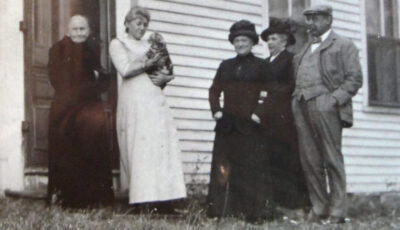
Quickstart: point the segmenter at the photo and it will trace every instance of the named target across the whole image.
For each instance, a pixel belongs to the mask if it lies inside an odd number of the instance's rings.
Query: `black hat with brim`
[[[247,20],[240,20],[232,25],[230,29],[230,33],[228,38],[231,43],[233,43],[234,38],[235,38],[238,36],[246,36],[253,40],[254,44],[258,44],[259,39],[255,29],[255,24],[254,24]]]
[[[296,41],[295,37],[292,32],[291,25],[288,23],[280,19],[276,18],[271,18],[270,21],[270,26],[262,32],[260,36],[264,41],[268,41],[268,36],[272,34],[284,34],[288,35],[288,45],[292,45],[296,43]]]

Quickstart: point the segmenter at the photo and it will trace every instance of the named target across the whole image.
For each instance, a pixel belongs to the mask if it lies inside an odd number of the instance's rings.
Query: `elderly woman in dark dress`
[[[251,51],[253,46],[258,43],[258,36],[255,30],[255,25],[247,20],[242,20],[232,25],[230,29],[229,40],[234,46],[237,56],[223,61],[219,67],[209,92],[209,98],[212,114],[217,123],[215,128],[216,134],[213,152],[211,175],[208,198],[208,213],[210,217],[234,216],[239,217],[244,216],[247,221],[259,221],[272,217],[272,207],[270,201],[271,195],[269,177],[264,168],[269,166],[268,152],[269,143],[261,138],[260,131],[259,118],[254,112],[259,104],[260,87],[263,80],[263,60],[254,56]],[[222,108],[219,101],[222,93],[224,94],[224,105]]]
[[[105,112],[106,105],[101,102],[100,96],[101,92],[106,90],[109,82],[108,76],[101,67],[99,52],[88,41],[90,31],[87,17],[76,15],[69,20],[68,35],[52,46],[49,52],[48,70],[51,84],[56,91],[50,108],[49,127],[49,168],[48,203],[56,202],[67,208],[84,208],[96,206],[100,204],[111,204],[113,199],[111,165],[107,143],[109,142],[106,125],[107,116]]]
[[[297,136],[291,109],[291,95],[294,89],[293,67],[292,66],[293,53],[288,52],[285,48],[296,43],[295,38],[291,31],[291,25],[280,19],[271,19],[270,23],[270,27],[263,31],[261,35],[262,39],[267,42],[270,53],[270,57],[266,59],[266,63],[268,71],[265,75],[266,84],[264,85],[267,95],[257,112],[260,114],[261,122],[267,133],[267,139],[273,142],[272,149],[270,153],[270,163],[271,167],[268,170],[272,178],[273,185],[274,203],[284,208],[293,209],[307,208],[309,205],[308,195],[299,157],[297,140]]]

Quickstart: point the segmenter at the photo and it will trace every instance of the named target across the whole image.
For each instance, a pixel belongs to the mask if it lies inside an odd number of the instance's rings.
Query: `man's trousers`
[[[344,217],[346,213],[346,180],[343,157],[341,150],[342,127],[337,106],[332,103],[333,97],[329,94],[324,94],[308,100],[293,98],[292,103],[292,108],[298,133],[300,157],[301,162],[305,176],[314,214],[323,217],[331,216],[336,217]],[[327,181],[327,177],[329,182],[329,188],[330,192],[328,194]]]

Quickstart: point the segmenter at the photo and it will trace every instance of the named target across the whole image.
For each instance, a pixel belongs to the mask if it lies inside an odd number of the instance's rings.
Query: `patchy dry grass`
[[[129,214],[129,209],[123,205],[117,205],[113,208],[107,208],[92,210],[84,210],[72,211],[64,210],[58,207],[48,207],[41,201],[10,199],[0,199],[0,230],[13,229],[52,229],[114,229],[161,230],[176,229],[180,230],[215,229],[227,229],[231,230],[254,229],[301,229],[305,230],[320,229],[340,229],[359,230],[394,229],[400,229],[400,207],[388,208],[380,204],[379,198],[370,196],[363,196],[349,198],[349,217],[351,221],[348,223],[340,225],[329,224],[325,225],[303,222],[295,222],[287,220],[275,221],[261,225],[252,225],[236,219],[224,219],[219,222],[217,220],[207,219],[202,206],[199,201],[193,200],[186,209],[187,214],[180,218],[173,218],[165,216],[160,216],[149,213],[137,215]]]

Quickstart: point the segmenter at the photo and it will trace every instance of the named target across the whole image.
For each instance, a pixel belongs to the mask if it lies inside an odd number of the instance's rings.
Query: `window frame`
[[[288,9],[287,13],[289,18],[293,16],[293,3],[299,0],[279,0],[282,1],[287,1]],[[312,1],[313,0],[304,0],[305,7],[307,7],[311,5]],[[268,9],[270,9],[270,1],[267,1],[266,5],[267,3],[268,5]],[[270,13],[272,12],[268,11],[269,15],[269,17],[271,17]]]
[[[385,8],[385,4],[384,4],[386,0],[379,0],[380,21],[380,34],[384,37],[388,37],[386,31],[386,25]],[[393,20],[394,20],[393,30],[393,37],[398,39],[400,38],[399,33],[400,29],[399,22],[399,14],[400,12],[398,4],[400,2],[397,0],[390,0],[393,4],[392,8],[398,9],[397,10],[396,15],[393,16],[395,16]]]
[[[284,0],[288,6],[287,11],[287,16],[280,17],[275,15],[275,14],[271,9],[271,1],[263,1],[266,6],[266,11],[269,19],[268,21],[272,18],[285,18],[289,19],[292,23],[294,23],[297,28],[297,32],[295,34],[297,41],[295,45],[288,48],[289,51],[295,53],[295,54],[300,51],[302,47],[301,42],[301,41],[307,43],[309,39],[308,33],[307,35],[306,32],[306,26],[305,21],[300,21],[302,20],[304,16],[302,14],[303,10],[310,6],[313,2],[312,1],[314,0],[304,0],[304,5],[303,9],[300,10],[298,14],[294,15],[293,16],[294,9],[294,5],[295,1],[300,1],[298,0]],[[298,36],[301,32],[299,31],[303,31],[304,38],[303,36]],[[264,27],[267,28],[269,23]],[[269,52],[268,52],[266,56],[269,56]],[[277,1],[281,3],[282,0]],[[266,43],[264,46],[267,47]]]
[[[360,13],[361,19],[362,45],[364,56],[362,63],[363,63],[362,67],[364,82],[362,89],[362,98],[363,98],[361,110],[363,112],[369,113],[384,114],[400,115],[400,106],[394,106],[396,107],[384,105],[378,105],[375,103],[370,101],[370,88],[369,81],[370,83],[369,70],[368,45],[368,36],[374,36],[368,33],[367,24],[367,14],[368,14],[366,5],[368,0],[361,0],[360,3],[361,15]],[[400,41],[400,0],[396,0],[397,14],[397,40]],[[381,13],[384,12],[383,7],[380,8],[381,19],[385,15]],[[381,32],[384,25],[384,21],[380,20]],[[379,0],[381,6],[384,0]]]

